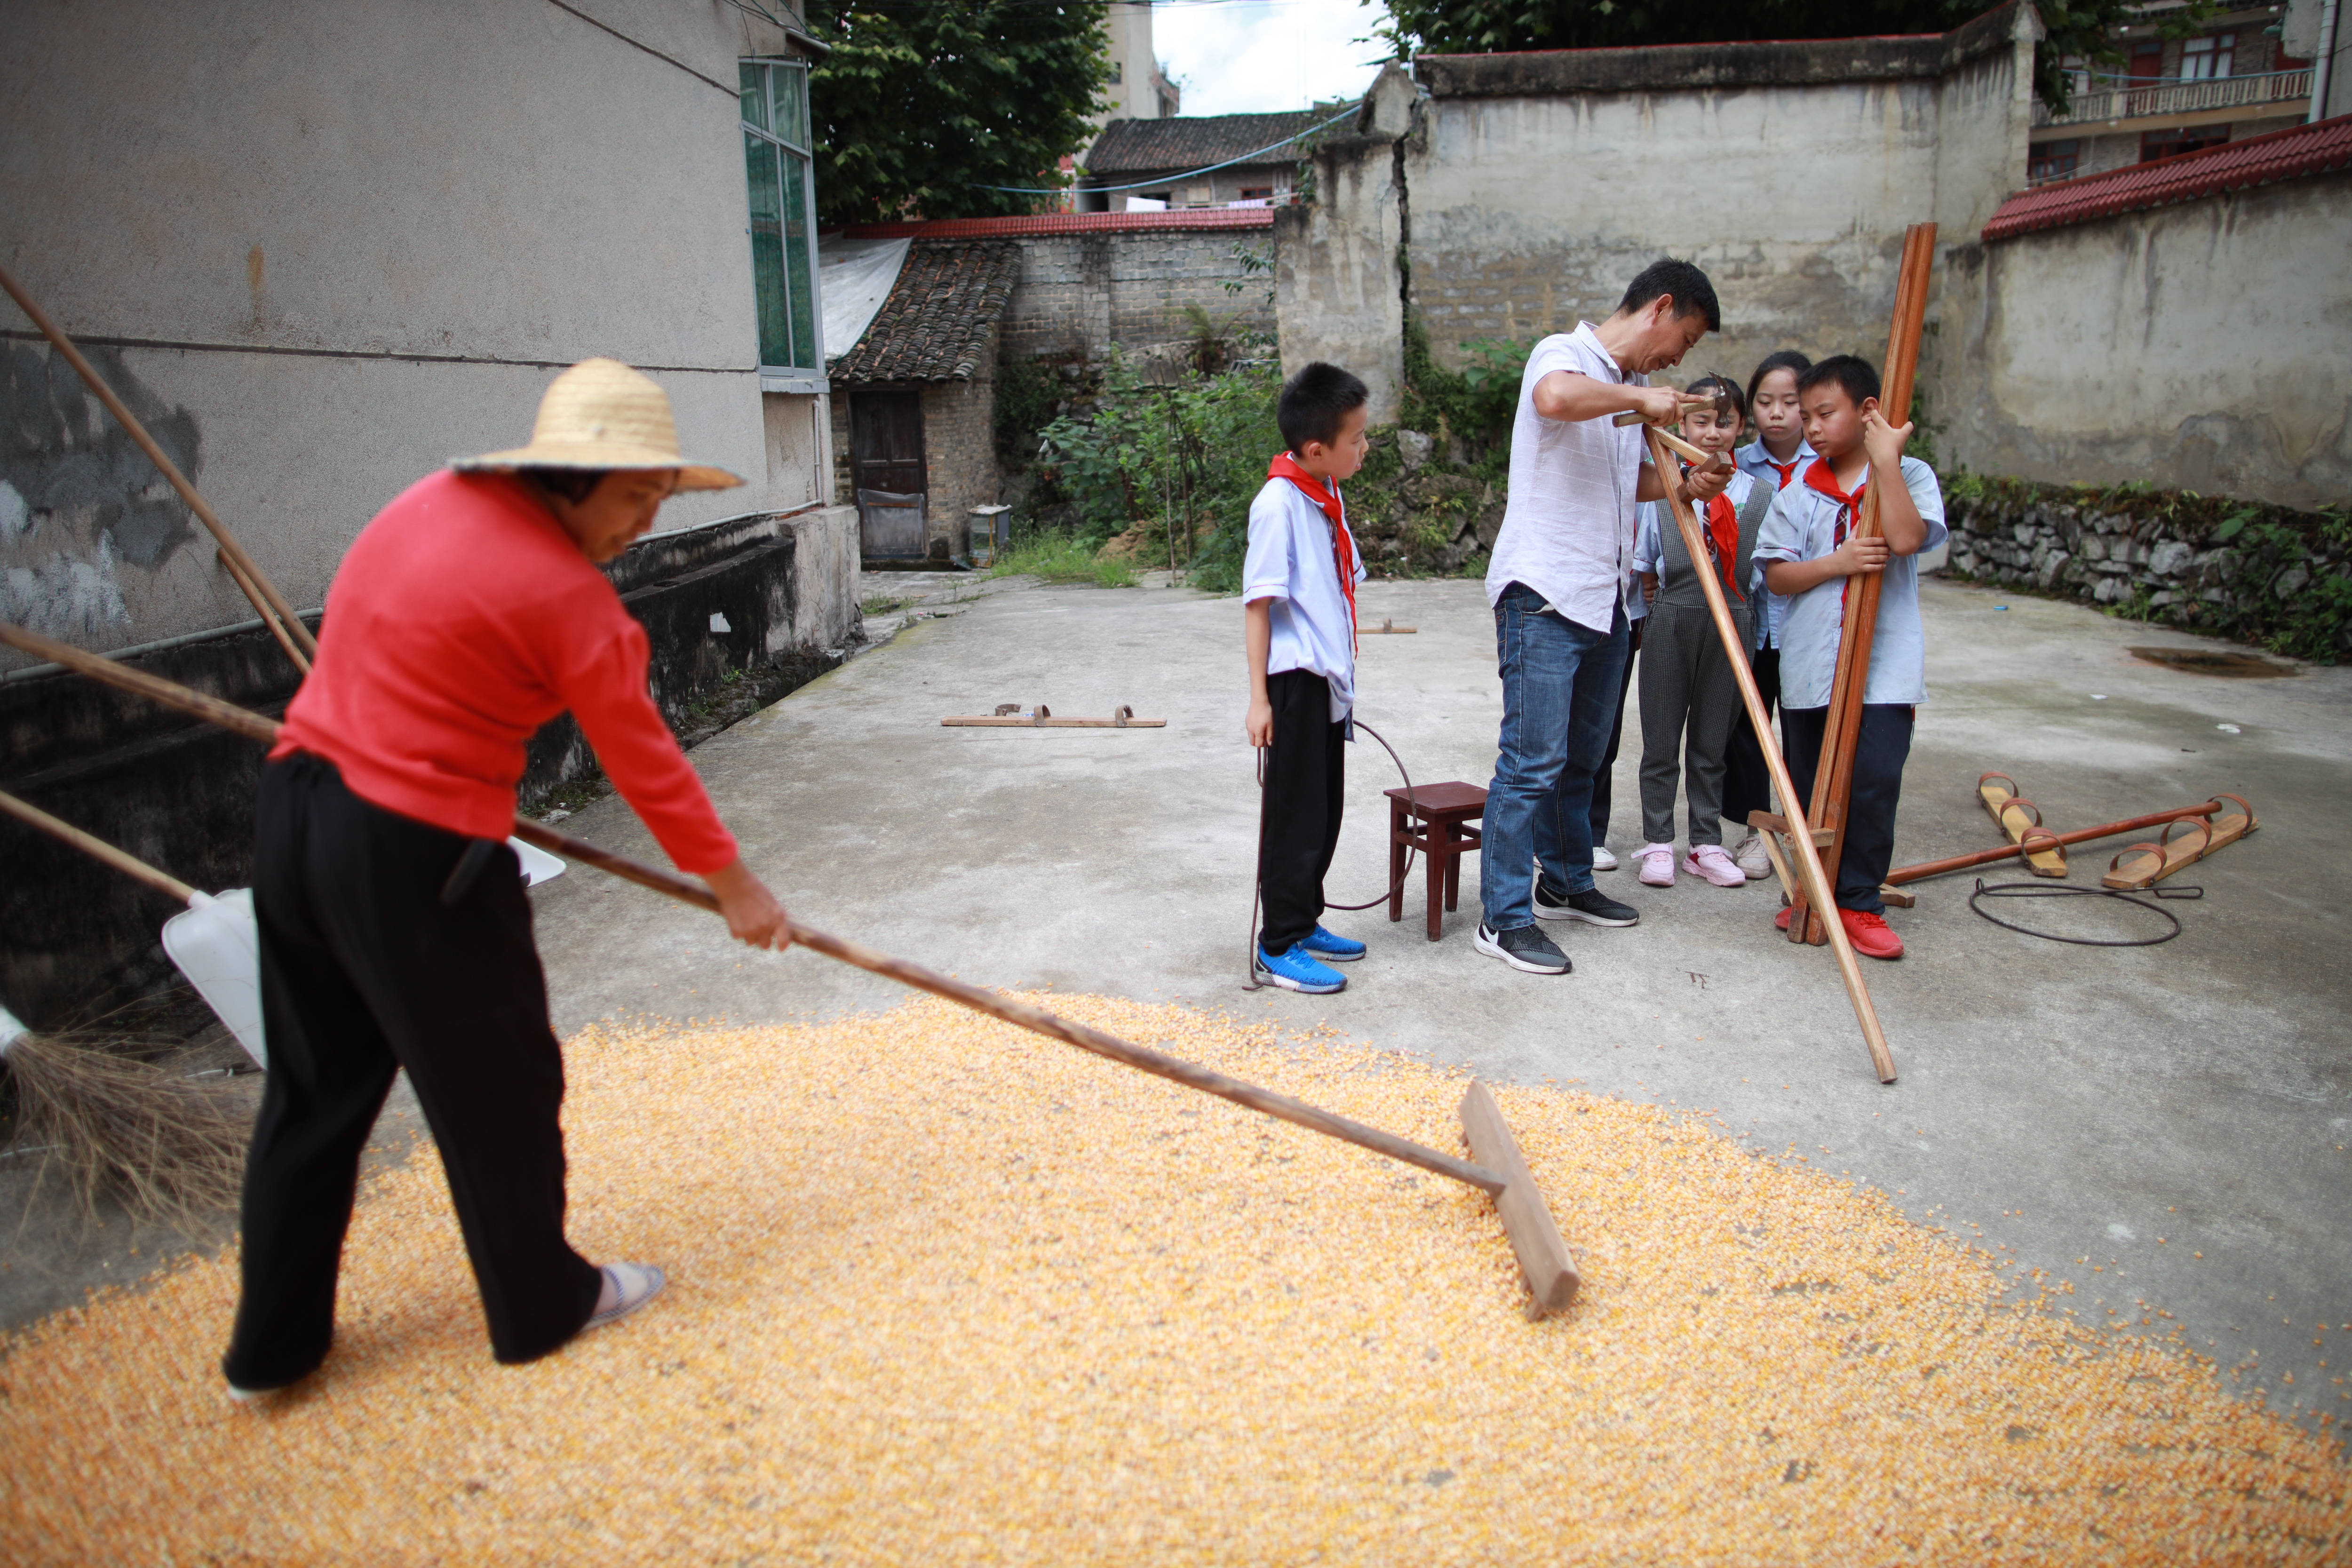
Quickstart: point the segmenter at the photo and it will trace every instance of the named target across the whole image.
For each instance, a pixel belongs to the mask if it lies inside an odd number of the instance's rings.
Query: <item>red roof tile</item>
[[[2184,202],[2216,194],[2352,167],[2352,114],[2175,156],[2107,173],[2053,183],[2012,195],[1997,210],[1980,236],[1987,243],[2029,232]]]
[[[1275,220],[1272,207],[1225,208],[1219,207],[1156,212],[1063,213],[1008,217],[915,221],[856,226],[843,231],[855,238],[985,238],[1154,229],[1182,230],[1251,229],[1270,227]]]

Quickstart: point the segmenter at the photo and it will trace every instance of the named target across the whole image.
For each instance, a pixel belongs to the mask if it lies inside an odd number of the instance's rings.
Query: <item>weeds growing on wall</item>
[[[1508,444],[1526,363],[1535,340],[1478,339],[1461,345],[1466,363],[1461,371],[1449,370],[1437,363],[1425,324],[1417,313],[1407,316],[1401,425],[1446,441],[1449,437],[1464,444],[1473,470],[1491,479],[1501,475],[1482,472],[1499,455],[1507,471]]]
[[[1029,574],[1055,584],[1089,584],[1103,587],[1136,586],[1137,579],[1128,560],[1102,553],[1098,544],[1064,533],[1046,532],[1024,541],[990,567],[989,577]]]

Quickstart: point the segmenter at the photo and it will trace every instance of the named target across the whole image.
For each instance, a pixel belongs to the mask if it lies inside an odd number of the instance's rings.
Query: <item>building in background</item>
[[[1294,181],[1302,156],[1294,141],[1329,114],[1319,110],[1110,121],[1086,157],[1076,199],[1080,212],[1157,211],[1251,204],[1283,205],[1293,199]]]
[[[2161,30],[2167,14],[2181,9],[2181,0],[2161,0],[2142,9],[2114,36],[2127,58],[2120,68],[2074,61],[2072,102],[2062,116],[2037,101],[2033,108],[2029,179],[2037,184],[2094,174],[2284,130],[2311,118],[2315,60],[2287,47],[2288,5],[2245,5],[2216,14],[2192,38],[2168,38]]]
[[[1110,62],[1110,79],[1103,92],[1110,106],[1096,119],[1098,125],[1119,120],[1150,120],[1176,115],[1181,110],[1181,89],[1169,79],[1157,58],[1153,43],[1152,7],[1148,0],[1112,0],[1105,25]]]

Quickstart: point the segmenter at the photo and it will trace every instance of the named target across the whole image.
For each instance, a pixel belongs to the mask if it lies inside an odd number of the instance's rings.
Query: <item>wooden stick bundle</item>
[[[1854,755],[1884,573],[1867,573],[1849,581],[1843,592],[1844,613],[1822,752],[1807,819],[1835,836],[1822,858],[1832,890],[1844,843]],[[1909,409],[1937,229],[1931,223],[1910,226],[1906,231],[1887,352],[1883,363],[1880,411],[1890,425],[1903,424]],[[1793,889],[1789,940],[1821,942],[1832,922],[1822,912],[1833,907],[1833,898],[1808,900],[1806,889]],[[1857,537],[1876,536],[1881,485],[1874,479],[1865,491],[1854,531]]]
[[[308,627],[200,494],[61,329],[43,311],[5,268],[0,267],[0,288],[11,296],[31,321],[70,364],[110,414],[137,444],[216,540],[222,563],[301,673],[307,674],[318,647]]]

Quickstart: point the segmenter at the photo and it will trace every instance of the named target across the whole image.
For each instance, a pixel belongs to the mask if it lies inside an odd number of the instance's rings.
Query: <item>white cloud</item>
[[[1384,5],[1355,0],[1162,0],[1153,7],[1153,37],[1157,55],[1182,87],[1182,113],[1187,116],[1286,110],[1358,96],[1369,87],[1386,51],[1379,42],[1360,42],[1388,19]]]

